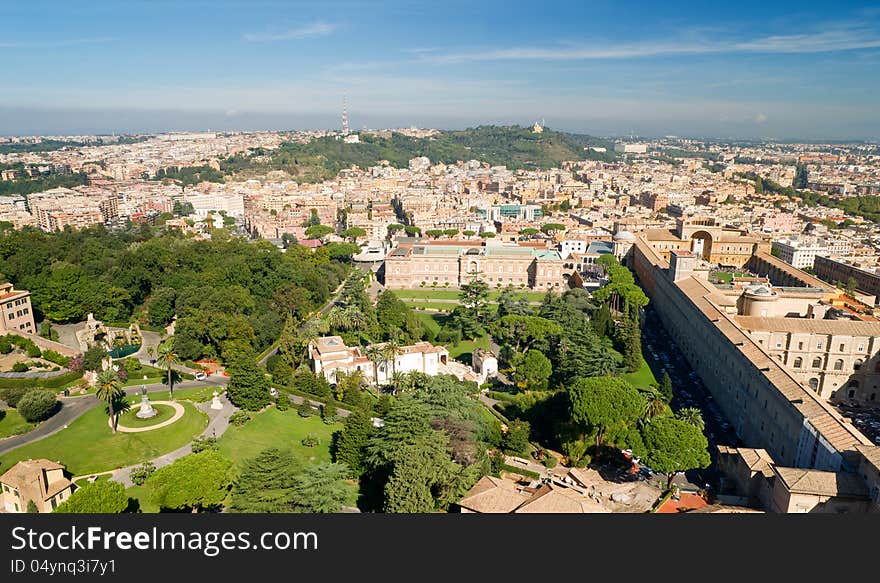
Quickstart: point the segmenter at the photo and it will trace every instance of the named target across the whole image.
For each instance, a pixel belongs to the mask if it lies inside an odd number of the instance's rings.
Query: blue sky
[[[453,129],[485,123],[530,123],[543,118],[549,127],[607,135],[625,134],[736,137],[879,139],[880,131],[880,7],[871,2],[709,2],[663,1],[489,2],[450,0],[439,2],[315,2],[212,0],[91,1],[81,2],[31,0],[0,5],[0,134],[156,131],[176,129],[288,129],[338,126],[343,94],[348,96],[351,127],[427,126]]]

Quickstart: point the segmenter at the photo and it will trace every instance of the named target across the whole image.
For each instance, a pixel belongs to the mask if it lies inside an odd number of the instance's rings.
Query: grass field
[[[459,300],[459,291],[446,289],[419,289],[417,290],[391,290],[397,297],[404,300],[409,299]],[[540,302],[544,296],[544,292],[524,292],[519,292],[526,296],[530,302]],[[495,302],[502,293],[497,291],[492,291],[489,295],[489,300]]]
[[[16,409],[5,409],[6,416],[0,422],[0,438],[8,437],[21,434],[30,431],[38,425],[29,423],[23,419]]]
[[[719,280],[725,284],[731,284],[733,277],[743,277],[748,275],[747,273],[735,272],[737,273],[723,272],[713,272],[710,276],[715,278]]]
[[[658,384],[658,382],[647,363],[643,357],[640,369],[634,373],[626,374],[623,378],[638,388],[645,389],[650,388],[651,384]]]
[[[148,419],[137,418],[137,414],[140,410],[139,404],[133,404],[131,409],[119,417],[119,424],[127,427],[136,428],[151,426],[161,423],[173,417],[175,410],[173,407],[164,404],[152,405],[158,414]]]
[[[245,460],[254,457],[267,448],[274,447],[290,449],[302,460],[307,463],[332,462],[329,450],[332,433],[342,428],[342,424],[325,425],[317,414],[307,418],[301,418],[293,408],[283,412],[271,407],[258,414],[243,426],[231,426],[218,441],[219,452],[240,467]],[[137,499],[141,513],[159,513],[159,508],[149,500],[151,492],[148,485],[130,487],[126,491],[129,497]],[[320,444],[314,447],[307,447],[301,444],[301,440],[310,433],[318,436]],[[347,505],[355,506],[358,496],[358,488],[353,483]]]
[[[101,406],[91,409],[65,429],[37,442],[17,448],[0,457],[0,474],[19,461],[31,458],[44,458],[64,464],[69,472],[80,475],[110,470],[146,461],[186,445],[208,425],[207,417],[188,402],[183,402],[186,412],[183,418],[169,426],[152,431],[137,433],[111,433],[105,408]]]
[[[331,462],[330,449],[331,435],[342,428],[342,424],[326,425],[317,414],[307,418],[301,418],[294,409],[279,411],[272,407],[255,416],[243,426],[231,426],[218,441],[219,451],[226,457],[239,465],[246,459],[254,457],[264,450],[273,447],[292,450],[296,455],[305,461],[314,462]],[[309,434],[314,434],[320,439],[320,445],[313,447],[302,446],[301,440]]]

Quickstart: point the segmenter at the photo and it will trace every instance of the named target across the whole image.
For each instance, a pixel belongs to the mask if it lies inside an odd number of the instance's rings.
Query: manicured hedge
[[[64,374],[47,378],[8,378],[0,377],[0,389],[9,388],[41,388],[56,389],[61,388],[74,381],[82,377],[82,372],[69,372]]]
[[[540,478],[539,474],[533,471],[527,469],[521,468],[506,464],[501,466],[501,470],[507,471],[511,473],[515,473],[519,475],[536,479]]]

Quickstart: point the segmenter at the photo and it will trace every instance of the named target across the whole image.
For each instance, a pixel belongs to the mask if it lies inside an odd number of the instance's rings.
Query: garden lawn
[[[126,427],[137,428],[157,425],[172,418],[176,410],[171,405],[157,404],[152,406],[156,410],[157,414],[147,419],[137,418],[137,414],[140,410],[139,404],[133,404],[130,410],[121,415],[119,419],[119,424]]]
[[[404,300],[409,299],[418,299],[459,300],[459,290],[440,289],[434,290],[428,289],[408,290],[395,290],[390,290],[399,298]],[[528,292],[524,291],[519,293],[526,296],[530,302],[540,302],[544,298],[545,292]],[[489,293],[489,300],[495,302],[502,292],[494,291]]]
[[[257,414],[243,426],[231,425],[218,441],[219,452],[240,466],[244,460],[255,457],[264,450],[273,447],[291,450],[304,461],[319,462],[332,462],[329,450],[332,434],[342,428],[342,423],[326,425],[317,414],[302,419],[293,407],[286,411],[278,411],[275,407],[271,407]],[[314,447],[305,447],[300,441],[310,433],[314,434],[320,439],[320,444]]]
[[[137,433],[111,433],[105,408],[100,405],[88,411],[68,427],[40,441],[17,448],[0,457],[0,473],[4,472],[17,462],[31,458],[44,458],[64,464],[74,476],[111,470],[149,460],[184,446],[204,430],[208,422],[207,416],[196,409],[192,403],[182,402],[187,412],[181,419],[169,426],[152,431]]]
[[[158,506],[150,501],[151,488],[144,485],[139,486],[134,486],[127,488],[125,492],[129,497],[137,500],[139,509],[143,513],[158,513],[160,510]]]
[[[649,389],[652,384],[659,384],[646,361],[642,357],[640,369],[636,372],[623,375],[623,378],[632,384],[637,388],[644,389]]]
[[[0,438],[8,437],[21,434],[29,431],[35,428],[37,424],[29,423],[23,419],[16,409],[5,409],[6,415],[0,422]]]
[[[489,350],[490,344],[489,335],[483,335],[473,341],[469,340],[464,340],[456,345],[448,345],[447,348],[451,358],[457,358],[465,354],[470,355],[475,348],[481,348],[485,350]]]

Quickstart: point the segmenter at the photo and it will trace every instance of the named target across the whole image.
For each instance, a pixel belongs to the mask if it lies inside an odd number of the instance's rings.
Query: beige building
[[[873,445],[866,437],[849,423],[824,399],[807,385],[739,323],[736,303],[703,278],[693,275],[693,257],[672,255],[673,263],[667,263],[643,237],[638,237],[630,258],[637,275],[665,327],[686,359],[700,376],[717,404],[746,446],[765,449],[780,466],[833,471],[854,471],[858,465],[856,447]]]
[[[669,261],[671,252],[676,251],[690,251],[700,258],[710,263],[723,266],[740,267],[744,266],[757,250],[764,249],[769,250],[770,243],[749,235],[742,230],[727,228],[713,217],[688,217],[676,219],[676,229],[650,228],[641,233],[646,241],[665,261]]]
[[[385,286],[392,289],[409,289],[423,287],[447,287],[456,288],[475,279],[483,279],[491,288],[511,286],[542,291],[550,289],[563,290],[568,286],[563,271],[563,261],[558,251],[513,245],[474,245],[451,241],[448,245],[417,244],[410,246],[399,246],[388,255],[384,264]]]
[[[61,503],[69,498],[73,491],[73,484],[64,475],[64,466],[45,459],[39,459],[19,462],[0,477],[0,483],[3,511],[10,513],[19,513],[26,512],[29,501],[33,501],[39,513],[50,513]]]
[[[15,290],[12,283],[2,283],[0,287],[0,332],[12,331],[33,334],[37,332],[33,315],[29,290]]]
[[[732,494],[739,498],[738,502],[776,513],[863,513],[876,511],[876,506],[872,506],[867,482],[858,472],[826,471],[813,469],[778,466],[766,451],[761,449],[719,446],[718,467],[723,476],[720,497],[727,500]]]

